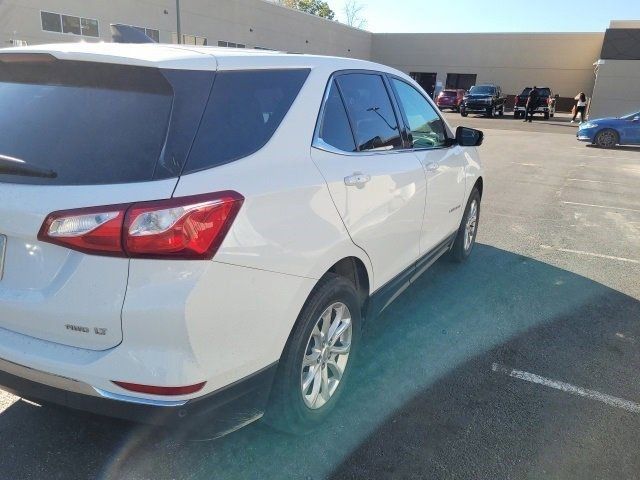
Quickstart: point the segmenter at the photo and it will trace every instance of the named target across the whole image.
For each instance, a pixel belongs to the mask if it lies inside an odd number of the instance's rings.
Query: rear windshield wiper
[[[0,174],[47,178],[56,178],[57,174],[55,171],[27,164],[24,160],[1,154],[0,155]]]

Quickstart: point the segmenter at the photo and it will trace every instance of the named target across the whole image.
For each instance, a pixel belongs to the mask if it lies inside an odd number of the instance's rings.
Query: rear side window
[[[45,180],[15,175],[0,175],[0,182],[23,183],[43,183],[49,185],[81,185],[137,182],[151,179],[166,137],[173,96],[171,87],[159,70],[151,68],[71,61],[59,61],[47,56],[31,61],[0,60],[0,154],[20,159],[32,166],[55,171],[58,178]]]
[[[329,145],[345,152],[353,152],[356,148],[353,135],[351,129],[344,105],[334,80],[330,87],[330,91],[326,101],[320,126],[319,133],[319,138]]]
[[[256,152],[268,142],[282,121],[297,96],[309,73],[308,68],[294,70],[273,70],[231,71],[219,72],[216,76],[209,101],[198,133],[183,173],[189,173],[228,163]]]
[[[376,74],[345,74],[337,77],[336,81],[340,88],[351,122],[359,151],[384,150],[402,149],[402,142],[394,111],[384,83],[381,76]]]

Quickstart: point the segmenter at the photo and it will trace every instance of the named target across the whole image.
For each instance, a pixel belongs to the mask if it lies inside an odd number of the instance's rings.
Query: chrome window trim
[[[384,151],[377,150],[359,151],[350,152],[341,150],[327,143],[319,136],[320,132],[320,127],[324,114],[328,98],[335,78],[342,75],[355,73],[377,75],[381,76],[383,80],[395,78],[406,83],[420,93],[422,93],[416,87],[397,75],[373,70],[353,69],[335,71],[329,76],[322,99],[321,106],[316,121],[311,147],[326,152],[344,156],[365,156],[388,155],[412,152],[434,151],[451,148],[458,145],[454,142],[437,147],[425,148],[407,148]],[[432,100],[422,95],[425,100],[430,104],[445,126],[448,141],[455,140],[453,133]],[[395,114],[400,114],[400,119],[403,127],[407,129],[403,116],[403,111],[395,112],[397,100],[395,91],[392,87],[388,95],[394,95],[390,100]],[[398,103],[397,108],[402,108]],[[385,87],[388,87],[385,81]]]
[[[360,74],[377,75],[381,77],[390,102],[395,115],[397,115],[393,101],[391,97],[393,93],[389,92],[385,80],[386,73],[374,70],[359,69],[338,70],[331,74],[326,84],[319,113],[317,117],[313,140],[311,146],[319,150],[346,156],[362,156],[383,155],[396,154],[411,151],[413,149],[397,149],[384,151],[378,150],[357,151],[351,152],[344,151],[330,145],[322,140],[319,136],[321,123],[323,118],[326,105],[334,79],[339,76],[349,74]],[[395,120],[399,123],[398,119]]]
[[[312,143],[313,148],[327,152],[347,156],[365,156],[386,155],[404,153],[415,151],[412,149],[381,150],[370,150],[358,152],[350,152],[341,150],[327,143],[317,136]]]

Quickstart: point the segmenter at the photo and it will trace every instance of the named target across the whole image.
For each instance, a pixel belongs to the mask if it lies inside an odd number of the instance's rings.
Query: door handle
[[[346,186],[355,186],[359,188],[363,188],[367,182],[369,182],[371,179],[370,175],[361,173],[360,172],[356,172],[351,175],[344,178],[344,182]]]
[[[439,169],[439,164],[436,162],[432,162],[428,164],[425,166],[426,170],[431,172],[436,171]]]

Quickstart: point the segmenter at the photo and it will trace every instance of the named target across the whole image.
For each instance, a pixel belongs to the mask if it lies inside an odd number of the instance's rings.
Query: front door
[[[382,75],[372,72],[339,74],[331,81],[311,156],[327,182],[333,200],[353,241],[369,255],[374,272],[374,290],[388,282],[402,272],[412,269],[419,255],[420,235],[426,197],[425,176],[422,166],[411,150],[404,151],[397,116],[389,96],[388,85]]]
[[[626,120],[622,129],[621,142],[625,144],[640,144],[640,113],[632,117],[628,120]]]
[[[421,238],[420,252],[421,256],[431,251],[458,229],[465,206],[463,204],[465,192],[465,158],[463,149],[459,146],[449,146],[445,124],[429,101],[415,88],[403,80],[393,77],[391,81],[397,96],[406,123],[411,135],[411,140],[416,156],[425,170],[427,181],[427,199]]]

